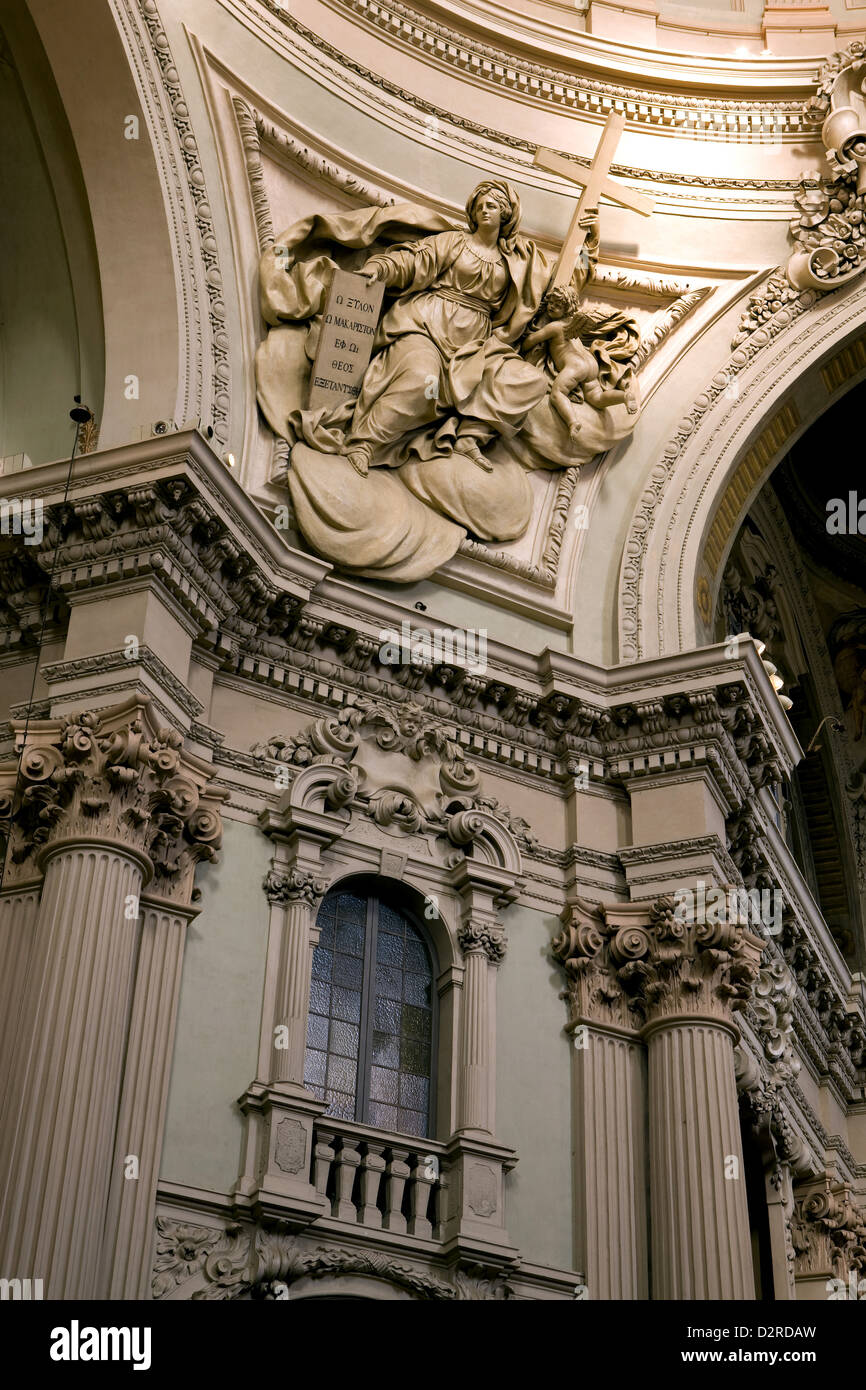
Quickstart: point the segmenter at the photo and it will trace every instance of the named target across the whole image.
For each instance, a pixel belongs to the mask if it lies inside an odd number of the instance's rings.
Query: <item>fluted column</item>
[[[464,924],[457,934],[464,956],[464,977],[461,1022],[458,1100],[458,1131],[474,1131],[492,1135],[495,1125],[495,1075],[494,1071],[496,1023],[495,1012],[495,964],[502,959],[505,949],[502,931],[476,920]]]
[[[754,1281],[745,1180],[733,1064],[733,1034],[701,1020],[659,1026],[648,1035],[650,1116],[649,1128],[653,1293],[655,1299],[741,1300],[754,1298]]]
[[[315,1121],[327,1107],[303,1085],[313,950],[318,937],[317,910],[327,886],[327,876],[319,870],[319,850],[327,838],[319,825],[310,836],[299,835],[290,810],[286,818],[266,815],[263,823],[276,841],[275,856],[263,886],[270,905],[270,934],[257,1075],[239,1101],[247,1122],[241,1170],[235,1189],[236,1203],[249,1206],[257,1216],[276,1216],[301,1228],[324,1213],[327,1206],[311,1181]]]
[[[326,888],[325,879],[297,868],[281,873],[273,870],[268,876],[265,887],[272,908],[282,909],[282,921],[279,964],[275,995],[274,1028],[271,1050],[270,1080],[303,1088],[313,946],[317,909]],[[276,1031],[284,1028],[285,1034],[277,1038]]]
[[[158,728],[149,702],[135,697],[107,711],[19,725],[20,761],[0,768],[0,793],[11,800],[11,878],[26,881],[45,873],[22,990],[8,1087],[0,1120],[0,1174],[3,1186],[0,1267],[12,1277],[43,1279],[46,1297],[73,1299],[104,1296],[104,1239],[120,1117],[125,1107],[125,1063],[136,984],[142,888],[151,880],[162,895],[188,902],[197,860],[214,857],[220,829],[219,816],[203,795],[210,773],[200,761],[184,753],[178,733]],[[155,1154],[161,1145],[161,1134],[148,1136]]]
[[[90,1298],[96,1296],[99,1250],[108,1195],[137,927],[125,914],[126,900],[139,901],[145,860],[115,847],[75,843],[57,848],[47,861],[37,934],[22,1005],[23,1024],[15,1054],[3,1128],[3,1152],[6,1192],[0,1266],[24,1277],[42,1278],[47,1298]]]
[[[647,1017],[643,1033],[648,1049],[652,1298],[657,1299],[746,1300],[755,1296],[743,1156],[736,1093],[734,1046],[740,1035],[734,1023],[734,1010],[745,1005],[758,970],[763,942],[736,922],[709,923],[682,920],[669,897],[654,904],[647,927],[623,928],[612,946],[625,981],[632,984]]]
[[[458,1046],[456,1128],[446,1151],[448,1212],[444,1227],[446,1253],[507,1265],[518,1253],[510,1245],[506,1224],[505,1177],[517,1160],[513,1152],[496,1143],[495,1136],[496,1048],[496,973],[506,954],[506,936],[498,913],[504,887],[503,878],[488,866],[465,859],[454,867],[453,880],[463,902],[463,919],[456,932],[464,966]]]

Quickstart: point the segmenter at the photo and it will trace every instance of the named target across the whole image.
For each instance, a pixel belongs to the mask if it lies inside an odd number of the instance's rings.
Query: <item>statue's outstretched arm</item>
[[[416,242],[376,253],[367,260],[361,273],[375,272],[375,278],[381,280],[391,289],[414,292],[428,288],[434,283],[453,257],[455,239],[460,233],[442,233],[420,239]]]

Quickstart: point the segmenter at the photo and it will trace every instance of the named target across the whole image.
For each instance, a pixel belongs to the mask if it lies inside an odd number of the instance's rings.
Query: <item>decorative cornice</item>
[[[610,110],[622,110],[637,128],[653,127],[701,138],[716,136],[725,141],[778,142],[780,138],[803,138],[804,126],[801,102],[782,99],[764,100],[675,95],[640,87],[601,81],[577,70],[568,71],[534,63],[442,25],[397,0],[342,0],[344,6],[372,26],[386,29],[390,38],[423,53],[427,59],[466,73],[474,79],[532,102],[603,118]],[[293,17],[278,0],[262,0],[280,20],[283,32],[290,30],[339,64],[387,91],[406,99],[405,90],[352,60]],[[621,177],[624,171],[615,165],[611,171]],[[453,113],[443,113],[445,120],[455,121]]]
[[[50,685],[120,670],[130,671],[140,667],[151,676],[192,720],[205,709],[201,702],[192,696],[177,676],[155,652],[145,645],[140,645],[134,658],[127,655],[122,649],[67,661],[61,661],[44,665],[41,669],[42,678]]]

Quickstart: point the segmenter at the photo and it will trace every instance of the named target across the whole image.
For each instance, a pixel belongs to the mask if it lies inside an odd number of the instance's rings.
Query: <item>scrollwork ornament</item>
[[[493,964],[498,964],[504,959],[507,943],[503,927],[479,918],[470,918],[459,926],[457,931],[458,941],[463,954],[484,953]]]
[[[647,956],[650,948],[650,940],[647,932],[636,926],[629,925],[619,929],[610,939],[610,952],[612,960],[618,965],[625,965],[642,959]]]
[[[268,900],[272,905],[281,904],[304,903],[311,908],[315,908],[327,890],[327,881],[306,871],[296,868],[285,870],[272,868],[266,875],[263,885]]]
[[[477,1267],[456,1270],[451,1281],[379,1250],[320,1245],[312,1248],[288,1233],[233,1223],[223,1230],[157,1217],[157,1253],[151,1286],[153,1299],[184,1295],[184,1285],[191,1283],[193,1301],[219,1301],[246,1297],[271,1302],[285,1297],[285,1288],[298,1280],[359,1276],[377,1280],[407,1292],[417,1299],[443,1301],[472,1300],[499,1300],[513,1296],[506,1277]]]
[[[184,754],[182,737],[177,731],[154,726],[150,701],[134,701],[97,713],[88,711],[60,720],[29,721],[13,728],[24,745],[18,767],[0,767],[0,784],[12,805],[12,877],[41,867],[39,853],[58,837],[122,843],[152,861],[154,893],[178,901],[190,900],[196,863],[215,858],[222,837],[219,805],[225,794],[208,790],[209,774]]]

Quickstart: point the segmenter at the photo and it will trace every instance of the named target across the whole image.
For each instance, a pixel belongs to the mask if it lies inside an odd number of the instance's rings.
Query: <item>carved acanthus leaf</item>
[[[587,1019],[633,1027],[670,1016],[692,1014],[729,1023],[732,1014],[746,1005],[757,972],[763,943],[737,922],[712,923],[684,919],[674,898],[665,895],[644,909],[594,909],[584,903],[571,904],[563,913],[564,929],[553,941],[552,951],[568,976],[572,1024]]]
[[[451,1279],[440,1278],[425,1269],[376,1250],[321,1245],[314,1248],[285,1233],[235,1223],[222,1230],[158,1216],[156,1256],[151,1288],[154,1300],[165,1298],[190,1281],[194,1284],[191,1299],[205,1301],[236,1299],[249,1293],[253,1298],[272,1300],[284,1299],[287,1287],[299,1279],[357,1275],[382,1281],[424,1300],[499,1300],[513,1296],[506,1278],[500,1274],[491,1275],[479,1267],[455,1270]]]
[[[11,845],[11,877],[33,871],[35,859],[57,838],[79,838],[120,842],[149,859],[153,865],[155,890],[161,895],[188,901],[196,862],[216,859],[222,831],[219,809],[222,795],[207,789],[209,775],[184,754],[182,737],[176,731],[155,726],[149,703],[134,700],[112,710],[84,713],[59,720],[32,721],[15,728],[22,746],[18,764],[0,768],[0,816],[5,808]]]
[[[327,889],[327,881],[301,869],[293,868],[283,871],[270,869],[263,884],[268,901],[272,904],[286,904],[294,902],[302,902],[313,908],[317,906]]]

